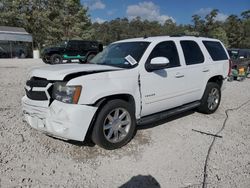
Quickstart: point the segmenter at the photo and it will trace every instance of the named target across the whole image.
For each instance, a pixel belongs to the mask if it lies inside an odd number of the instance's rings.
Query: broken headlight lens
[[[80,86],[66,86],[66,83],[64,82],[57,82],[53,84],[52,98],[54,99],[65,103],[76,104],[77,104],[80,96],[82,87]]]

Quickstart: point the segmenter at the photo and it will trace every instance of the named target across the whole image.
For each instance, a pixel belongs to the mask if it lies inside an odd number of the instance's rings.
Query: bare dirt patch
[[[221,105],[217,112],[211,115],[205,115],[195,112],[184,114],[179,116],[145,128],[140,128],[135,137],[128,145],[120,149],[113,151],[104,150],[96,146],[88,146],[81,143],[67,142],[50,137],[29,127],[23,120],[21,108],[21,99],[25,93],[23,88],[26,80],[28,71],[33,67],[44,66],[41,60],[0,60],[0,187],[109,187],[118,187],[122,185],[134,185],[143,186],[142,181],[150,183],[159,187],[201,187],[203,179],[203,169],[208,149],[214,137],[191,131],[194,129],[215,134],[221,127],[226,116],[225,109],[234,108],[250,99],[250,80],[229,83],[224,91]],[[223,138],[218,138],[211,151],[207,168],[207,187],[241,187],[246,188],[250,186],[250,104],[246,104],[243,108],[229,112],[229,117],[224,129],[220,134]]]

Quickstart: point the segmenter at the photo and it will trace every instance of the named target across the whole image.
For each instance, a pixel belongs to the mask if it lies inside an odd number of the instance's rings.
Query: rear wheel
[[[60,55],[56,54],[55,54],[51,56],[50,60],[51,64],[61,64],[62,62],[62,57]]]
[[[42,61],[47,64],[51,63],[45,58],[42,58]]]
[[[90,54],[89,56],[88,54],[87,61],[88,62],[95,57],[95,54]]]
[[[205,91],[201,100],[201,104],[199,108],[198,109],[199,112],[207,114],[210,114],[215,112],[219,106],[221,99],[221,91],[220,87],[217,83],[213,82],[209,82],[206,87]]]
[[[107,102],[107,103],[100,111],[97,116],[97,118],[95,122],[92,134],[92,138],[93,142],[101,147],[105,148],[110,150],[119,148],[127,144],[132,138],[135,132],[136,125],[135,121],[135,117],[133,107],[128,103],[122,100],[118,99],[117,99]]]

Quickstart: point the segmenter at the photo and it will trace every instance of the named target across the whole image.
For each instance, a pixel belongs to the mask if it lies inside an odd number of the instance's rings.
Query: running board
[[[152,123],[175,115],[195,108],[199,106],[200,106],[201,102],[200,101],[196,101],[196,102],[189,103],[172,109],[161,112],[154,114],[143,117],[141,119],[137,120],[137,124],[140,125]]]

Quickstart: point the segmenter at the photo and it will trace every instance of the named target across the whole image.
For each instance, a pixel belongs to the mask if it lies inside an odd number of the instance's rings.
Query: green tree
[[[8,26],[24,27],[27,31],[33,35],[34,43],[35,47],[41,48],[43,44],[50,44],[58,41],[63,39],[82,38],[92,38],[91,34],[89,31],[91,24],[89,17],[87,15],[87,9],[81,5],[80,0],[16,0],[1,0],[0,3],[1,4],[0,9],[1,12],[0,17],[0,24]]]
[[[225,27],[228,39],[229,45],[229,47],[233,48],[237,48],[241,47],[243,39],[244,39],[244,30],[243,25],[241,21],[237,15],[230,15],[227,19],[225,23]]]
[[[202,35],[200,36],[204,35],[205,27],[205,21],[202,19],[200,18],[202,17],[196,14],[192,16],[192,21],[194,24],[194,32],[198,32],[198,35]]]
[[[242,23],[244,32],[244,36],[241,47],[246,48],[250,48],[250,10],[246,11],[245,11],[241,13],[242,19]]]
[[[218,28],[214,28],[210,33],[210,35],[214,38],[221,40],[226,47],[227,47],[229,46],[227,34],[225,30],[221,27],[216,27]]]

